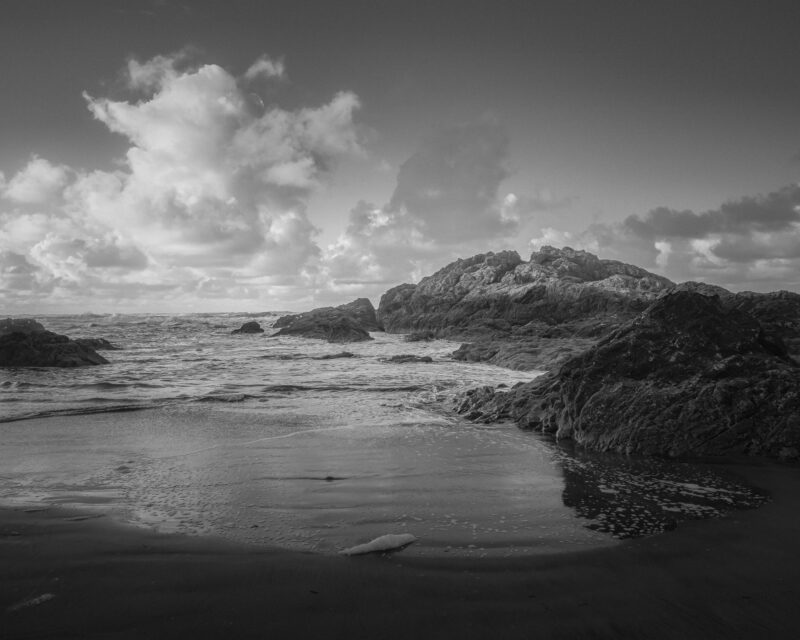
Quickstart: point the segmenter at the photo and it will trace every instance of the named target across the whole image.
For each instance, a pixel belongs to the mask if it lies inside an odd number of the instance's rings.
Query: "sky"
[[[368,297],[375,303],[390,286],[416,281],[452,261],[488,251],[517,250],[524,259],[543,245],[568,246],[643,267],[677,281],[698,280],[737,290],[800,290],[800,67],[799,9],[794,2],[565,0],[431,0],[425,3],[365,1],[3,0],[0,32],[0,314],[301,310]]]

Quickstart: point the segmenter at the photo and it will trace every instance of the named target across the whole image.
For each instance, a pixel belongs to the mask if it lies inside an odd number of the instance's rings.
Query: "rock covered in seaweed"
[[[284,316],[275,321],[274,327],[280,329],[274,336],[291,335],[308,338],[321,339],[338,343],[364,341],[372,339],[368,332],[372,330],[379,330],[374,308],[369,300],[365,298],[360,298],[350,303],[336,307],[325,307],[314,309],[308,312]]]
[[[87,346],[66,336],[47,331],[38,321],[27,319],[7,319],[0,322],[0,367],[71,367],[91,365],[108,364],[107,360],[98,354],[91,346]]]
[[[273,335],[280,336],[293,336],[326,340],[333,343],[345,343],[371,340],[372,338],[366,330],[351,315],[336,308],[329,307],[317,309],[306,313],[290,316],[294,319]]]
[[[349,316],[360,326],[366,331],[378,331],[382,329],[377,320],[376,311],[370,300],[366,298],[360,298],[351,302],[335,307],[326,307],[316,308],[308,312],[283,316],[278,319],[273,326],[277,329],[291,326],[294,322],[299,321],[310,315],[323,315],[334,316],[333,312],[338,312],[342,315]]]
[[[673,285],[671,281],[634,266],[611,260],[600,260],[590,252],[544,247],[525,263],[515,251],[481,254],[452,263],[415,285],[405,284],[389,290],[381,297],[377,320],[390,332],[426,330],[456,334],[472,331],[508,331],[533,321],[550,325],[579,322],[616,326],[644,309],[661,293]],[[591,326],[584,331],[592,333]]]
[[[683,289],[666,293],[648,309],[581,354],[567,361],[555,372],[501,393],[488,388],[474,390],[462,398],[458,410],[474,420],[514,419],[521,427],[540,430],[596,450],[668,456],[688,456],[740,454],[791,457],[800,450],[800,369],[778,337],[769,333],[755,317],[723,302],[718,298]]]

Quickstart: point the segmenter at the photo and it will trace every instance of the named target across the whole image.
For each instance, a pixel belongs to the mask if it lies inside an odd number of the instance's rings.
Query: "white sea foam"
[[[419,540],[415,535],[407,534],[386,534],[374,539],[367,543],[362,544],[340,551],[341,555],[353,556],[354,555],[361,555],[378,552],[382,552],[399,550]]]

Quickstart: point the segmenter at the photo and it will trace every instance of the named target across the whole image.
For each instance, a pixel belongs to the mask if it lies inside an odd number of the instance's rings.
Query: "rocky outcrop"
[[[275,336],[290,335],[308,338],[323,339],[329,342],[353,342],[371,340],[369,331],[378,329],[375,310],[369,299],[361,298],[350,303],[336,307],[326,307],[318,308],[308,312],[280,317],[275,323],[273,327],[280,329]]]
[[[594,450],[669,456],[693,456],[743,454],[790,458],[800,453],[800,368],[779,338],[769,332],[755,317],[720,298],[685,289],[667,292],[639,316],[620,327],[590,349],[566,362],[555,372],[502,393],[486,387],[470,391],[460,402],[458,410],[474,420],[514,419],[518,425],[568,439]]]
[[[232,335],[239,334],[257,334],[264,333],[264,330],[257,321],[248,321],[242,325],[239,329],[236,329],[231,332]]]
[[[349,303],[338,306],[337,309],[350,315],[367,331],[381,331],[383,327],[378,323],[376,311],[370,300],[366,298],[360,298]]]
[[[574,324],[588,334],[616,326],[644,309],[662,292],[673,285],[671,281],[634,266],[611,260],[601,260],[592,254],[567,248],[543,247],[525,263],[515,251],[482,254],[452,263],[416,285],[404,284],[387,291],[381,299],[377,319],[389,332],[408,332],[418,330],[434,330],[437,334],[462,335],[472,332],[507,332],[532,322],[548,325]]]
[[[294,322],[298,321],[311,314],[315,315],[326,314],[331,315],[335,312],[351,317],[354,321],[366,331],[378,331],[383,329],[377,321],[376,311],[370,300],[366,298],[359,298],[349,303],[333,307],[325,307],[314,309],[308,312],[283,316],[278,319],[273,326],[277,329],[291,326]]]
[[[33,320],[21,319],[8,319],[0,322],[0,367],[72,367],[90,365],[108,364],[107,360],[101,356],[93,349],[69,338],[46,330],[41,324]]]
[[[327,340],[328,342],[339,343],[366,341],[372,339],[368,332],[349,314],[336,308],[329,307],[314,310],[306,313],[290,316],[293,320],[281,328],[274,336],[293,336],[307,338]]]

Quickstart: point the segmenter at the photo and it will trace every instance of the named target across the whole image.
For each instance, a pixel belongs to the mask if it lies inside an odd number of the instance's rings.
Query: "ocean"
[[[293,337],[271,337],[271,326],[280,314],[110,315],[72,315],[39,317],[47,329],[74,337],[104,337],[122,350],[102,352],[110,365],[76,368],[0,369],[0,503],[31,508],[65,505],[82,507],[89,515],[180,534],[219,536],[240,542],[320,553],[335,553],[386,534],[412,534],[418,540],[402,553],[427,556],[449,554],[477,557],[570,551],[619,544],[623,539],[666,532],[683,520],[723,516],[733,509],[757,507],[767,499],[758,489],[741,484],[730,466],[636,459],[580,453],[507,423],[472,424],[451,412],[453,397],[476,385],[514,385],[540,375],[450,359],[458,343],[441,340],[407,343],[402,336],[375,332],[373,341],[343,345]],[[250,319],[260,322],[266,334],[231,335],[231,331]],[[394,364],[387,359],[400,353],[431,357],[432,362]],[[347,350],[353,357],[328,358]]]

